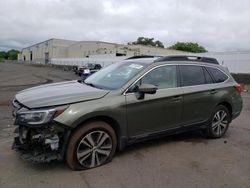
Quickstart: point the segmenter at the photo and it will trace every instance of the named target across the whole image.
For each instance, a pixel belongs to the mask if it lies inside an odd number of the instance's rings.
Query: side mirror
[[[149,84],[141,84],[143,85],[139,86],[137,94],[137,98],[139,99],[143,99],[145,95],[146,94],[155,94],[157,90],[157,87],[155,85]]]
[[[155,85],[149,84],[141,84],[143,85],[139,86],[139,92],[147,94],[155,94],[157,90],[157,87]]]

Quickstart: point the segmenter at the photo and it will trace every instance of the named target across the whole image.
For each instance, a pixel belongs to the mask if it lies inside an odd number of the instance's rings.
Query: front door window
[[[172,65],[167,65],[169,66],[164,66],[158,67],[154,69],[148,73],[144,76],[127,91],[130,92],[136,92],[138,88],[141,84],[151,84],[157,86],[158,89],[162,89],[173,88],[177,87],[177,85],[176,66]]]

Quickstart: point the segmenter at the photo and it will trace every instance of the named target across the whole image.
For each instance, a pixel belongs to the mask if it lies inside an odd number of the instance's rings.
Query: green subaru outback
[[[13,149],[20,151],[22,158],[34,162],[48,162],[52,160],[66,160],[71,169],[87,169],[96,167],[111,161],[117,149],[122,150],[128,145],[144,140],[195,129],[201,129],[211,138],[220,138],[225,134],[231,121],[239,115],[242,109],[241,86],[236,83],[226,68],[219,65],[216,59],[203,57],[189,56],[167,56],[165,57],[133,57],[111,65],[90,76],[84,81],[72,81],[43,85],[24,90],[18,93],[13,101],[16,130],[17,135],[14,140]]]

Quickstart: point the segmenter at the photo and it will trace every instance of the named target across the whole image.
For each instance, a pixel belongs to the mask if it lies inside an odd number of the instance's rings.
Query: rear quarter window
[[[206,67],[206,68],[213,77],[215,82],[217,83],[221,83],[227,80],[228,78],[228,76],[224,73],[218,69],[210,67]]]

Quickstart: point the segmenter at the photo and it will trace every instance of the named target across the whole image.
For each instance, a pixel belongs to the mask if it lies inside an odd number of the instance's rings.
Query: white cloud
[[[250,1],[246,0],[212,0],[208,1],[196,0],[139,0],[135,1],[129,0],[125,1],[119,0],[96,0],[94,1],[84,0],[9,0],[0,0],[0,4],[5,6],[0,9],[0,50],[15,48],[19,49],[50,38],[63,38],[75,40],[100,40],[112,42],[123,43],[136,40],[138,36],[152,37],[163,42],[167,46],[179,41],[186,41],[197,42],[212,51],[237,50],[250,50],[250,24],[249,20],[250,14]]]

